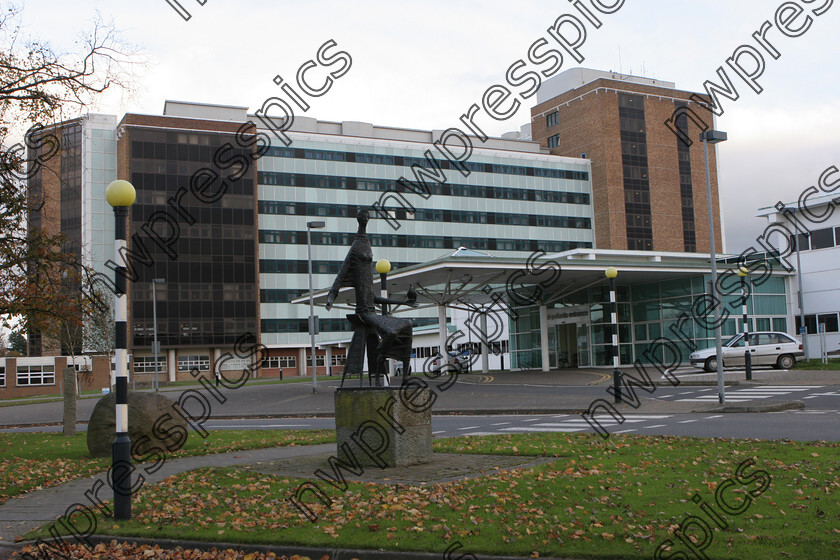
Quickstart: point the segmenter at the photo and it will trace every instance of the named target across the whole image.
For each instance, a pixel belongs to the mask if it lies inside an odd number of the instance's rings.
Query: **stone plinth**
[[[398,467],[428,463],[432,458],[432,443],[431,410],[435,396],[427,386],[408,383],[398,387],[342,388],[335,391],[335,412],[338,456],[340,460],[364,467],[376,466],[381,468]]]

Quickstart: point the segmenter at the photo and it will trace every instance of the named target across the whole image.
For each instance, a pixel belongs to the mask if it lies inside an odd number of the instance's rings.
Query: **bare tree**
[[[85,316],[79,305],[102,305],[91,291],[89,270],[62,248],[63,240],[60,233],[41,226],[39,215],[45,201],[37,186],[28,191],[27,180],[43,172],[49,172],[49,161],[61,154],[60,140],[50,130],[51,125],[82,112],[101,93],[110,88],[126,88],[131,82],[131,71],[142,62],[136,50],[121,40],[113,25],[98,18],[88,32],[81,36],[75,51],[57,51],[50,44],[21,35],[20,8],[0,4],[0,150],[0,320],[7,322],[13,317],[19,318],[22,330],[47,329],[61,319],[72,325],[74,318]],[[81,297],[68,299],[65,292],[68,284],[80,286]]]

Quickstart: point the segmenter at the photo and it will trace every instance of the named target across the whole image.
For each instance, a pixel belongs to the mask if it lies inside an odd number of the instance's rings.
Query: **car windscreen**
[[[730,347],[738,347],[743,346],[742,334],[736,334],[724,343],[723,346]]]

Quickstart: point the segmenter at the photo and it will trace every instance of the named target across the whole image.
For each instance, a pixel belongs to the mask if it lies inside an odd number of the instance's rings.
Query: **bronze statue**
[[[416,295],[410,287],[406,300],[396,300],[375,295],[373,288],[373,262],[371,245],[366,232],[366,227],[370,217],[367,209],[362,209],[357,213],[358,231],[334,283],[328,294],[326,309],[330,309],[341,287],[352,286],[355,294],[355,314],[348,315],[348,319],[354,327],[354,334],[349,348],[342,381],[349,374],[362,373],[366,346],[367,349],[369,374],[377,386],[381,386],[381,376],[385,374],[386,357],[403,362],[403,375],[409,374],[413,329],[410,320],[387,316],[387,304],[416,306]],[[376,304],[383,304],[383,315],[376,314]]]

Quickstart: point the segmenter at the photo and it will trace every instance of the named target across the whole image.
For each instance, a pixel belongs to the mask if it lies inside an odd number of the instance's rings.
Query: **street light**
[[[714,224],[713,204],[711,188],[709,154],[708,145],[726,141],[728,137],[727,133],[710,129],[700,133],[700,140],[703,141],[704,149],[707,200],[710,243],[710,256],[712,276],[712,292],[717,291],[717,269]],[[720,404],[725,404],[725,392],[723,380],[720,314],[720,305],[713,305],[716,359],[718,396]]]
[[[800,316],[800,323],[799,334],[802,340],[802,347],[805,360],[809,359],[808,358],[807,329],[805,319],[803,300],[803,294],[800,251],[801,241],[800,236],[809,236],[808,232],[800,234],[799,229],[799,220],[794,216],[790,218],[794,225],[795,231],[795,241],[797,264],[798,303]],[[788,214],[796,211],[782,206],[781,211],[788,219]]]
[[[388,299],[387,282],[387,275],[391,268],[391,263],[386,259],[379,259],[375,266],[376,270],[380,275],[381,298]],[[388,314],[388,304],[384,302],[382,304],[382,315],[385,316]],[[385,373],[377,371],[376,374],[376,386],[380,386],[380,375]],[[390,362],[389,368],[393,366],[393,362]],[[389,370],[389,374],[394,372]]]
[[[310,308],[309,325],[309,330],[311,341],[312,382],[312,389],[313,393],[317,393],[317,380],[316,357],[315,336],[318,328],[317,319],[314,314],[313,288],[312,271],[313,265],[312,261],[311,238],[311,229],[321,229],[325,227],[325,221],[308,221],[307,225],[308,272],[309,284],[309,304]]]
[[[741,284],[741,290],[743,301],[742,307],[743,321],[743,329],[745,353],[744,357],[745,361],[746,380],[752,380],[752,370],[751,357],[749,343],[749,328],[747,303],[746,278],[750,272],[744,267],[739,267],[737,273],[740,278]]]
[[[156,285],[160,283],[165,283],[165,278],[154,278],[152,281],[153,316],[154,325],[153,328],[154,335],[153,344],[153,349],[155,365],[154,390],[157,392],[159,389],[158,372],[159,374],[159,361],[160,345],[158,339],[158,327],[156,305]]]
[[[611,335],[611,339],[612,345],[611,349],[614,369],[613,372],[613,390],[615,403],[622,403],[621,384],[621,373],[619,369],[619,351],[618,328],[617,311],[616,288],[616,279],[618,272],[616,268],[612,267],[608,267],[605,271],[605,276],[609,279],[610,295]]]
[[[128,395],[126,354],[127,350],[127,332],[126,271],[125,267],[118,264],[114,268],[115,292],[115,377],[116,405],[115,415],[116,435],[112,449],[112,475],[114,494],[114,518],[120,520],[131,519],[131,443],[128,432]],[[109,184],[105,193],[107,202],[113,207],[115,220],[115,263],[123,262],[127,236],[126,227],[128,208],[136,201],[136,191],[129,181],[117,180]]]

